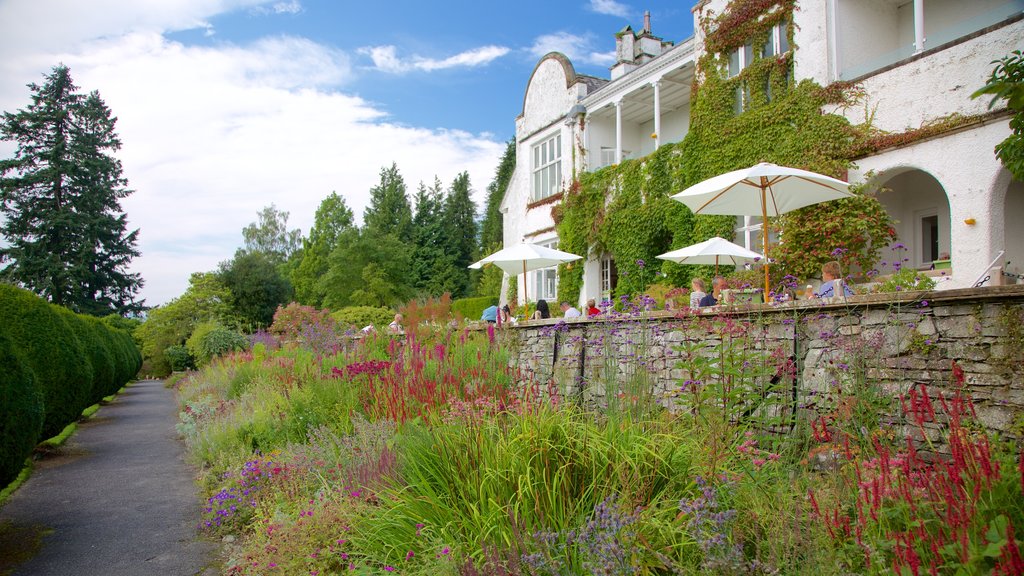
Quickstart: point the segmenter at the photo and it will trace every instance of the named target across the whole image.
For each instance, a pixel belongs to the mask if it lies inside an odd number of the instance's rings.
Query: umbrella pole
[[[716,255],[715,274],[716,278],[718,276],[719,270],[719,257],[720,256]]]
[[[764,289],[763,298],[765,303],[769,303],[769,268],[768,251],[769,241],[768,236],[769,232],[767,218],[766,189],[768,186],[767,178],[763,176],[760,178],[761,182],[762,222],[763,252],[764,260]]]
[[[528,286],[528,279],[526,275],[526,262],[527,261],[523,260],[523,267],[524,291],[524,304],[525,312],[524,321],[529,320],[529,311],[528,292],[527,294]]]

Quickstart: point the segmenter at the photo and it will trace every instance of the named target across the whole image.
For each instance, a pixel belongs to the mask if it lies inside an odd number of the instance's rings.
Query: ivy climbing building
[[[567,56],[553,52],[540,59],[526,84],[522,110],[516,121],[517,164],[501,206],[506,245],[528,241],[585,255],[583,262],[509,278],[532,299],[581,301],[614,297],[622,285],[658,273],[685,280],[677,265],[654,263],[654,255],[718,234],[757,250],[765,224],[755,217],[719,218],[694,217],[667,197],[703,179],[763,161],[805,168],[847,179],[865,193],[856,203],[819,205],[804,218],[768,223],[773,258],[783,262],[779,269],[804,277],[836,250],[867,253],[843,262],[857,275],[886,274],[895,263],[925,270],[939,280],[939,288],[965,287],[987,277],[987,284],[1013,283],[1024,270],[1024,186],[1003,167],[992,149],[1011,134],[1011,112],[1000,102],[970,96],[987,83],[995,61],[1024,46],[1024,0],[702,0],[693,9],[695,35],[674,43],[655,35],[648,15],[638,31],[629,26],[615,33],[615,62],[605,79],[577,73]]]

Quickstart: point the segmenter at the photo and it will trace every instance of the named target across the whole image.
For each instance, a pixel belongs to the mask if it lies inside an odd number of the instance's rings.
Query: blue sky
[[[541,55],[556,50],[567,54],[579,73],[606,77],[614,48],[614,33],[627,24],[640,29],[644,10],[651,10],[653,33],[677,42],[692,35],[692,0],[637,3],[613,0],[486,2],[356,2],[341,0],[0,0],[0,110],[15,111],[29,104],[28,82],[38,82],[58,61],[68,65],[82,91],[98,90],[114,112],[124,146],[119,154],[134,194],[122,203],[132,227],[139,227],[142,255],[132,265],[148,282],[141,295],[153,306],[182,293],[191,272],[213,269],[241,244],[241,229],[270,203],[290,213],[289,225],[308,232],[317,204],[333,190],[343,195],[358,216],[362,213],[381,167],[396,162],[410,189],[438,177],[447,185],[459,172],[468,170],[478,203],[514,126],[529,75]],[[11,156],[14,146],[0,142],[0,156]]]

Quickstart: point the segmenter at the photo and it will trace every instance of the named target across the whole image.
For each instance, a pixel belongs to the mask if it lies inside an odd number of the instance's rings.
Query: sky
[[[694,0],[649,0],[645,5],[623,0],[422,1],[275,0],[0,0],[0,111],[15,112],[30,104],[29,83],[39,83],[60,62],[68,67],[81,93],[97,90],[115,115],[123,148],[117,153],[133,194],[121,202],[131,229],[138,229],[141,254],[130,266],[146,280],[140,295],[151,306],[164,303],[185,291],[191,272],[214,270],[242,245],[241,228],[256,220],[258,210],[271,204],[290,214],[288,224],[307,235],[319,202],[333,191],[343,196],[360,220],[381,169],[396,163],[411,195],[421,182],[450,184],[459,172],[468,171],[478,209],[521,110],[524,91],[534,66],[545,53],[558,50],[570,58],[577,72],[607,78],[614,53],[614,33],[628,25],[641,29],[644,9],[651,11],[653,34],[678,43],[692,35]],[[14,156],[14,143],[0,141],[0,157]]]

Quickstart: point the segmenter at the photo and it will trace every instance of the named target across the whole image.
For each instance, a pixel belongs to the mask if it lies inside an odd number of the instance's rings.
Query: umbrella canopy
[[[813,172],[766,163],[761,163],[752,167],[723,174],[701,182],[671,197],[688,206],[694,214],[742,215],[761,216],[766,227],[768,218],[814,204],[853,196],[845,182]],[[765,259],[765,298],[769,294],[768,263]],[[762,232],[764,254],[768,253],[768,233],[765,227]]]
[[[574,261],[582,258],[581,256],[529,243],[520,243],[500,250],[470,265],[470,269],[478,269],[487,264],[493,264],[512,276],[526,273],[527,271],[550,267],[563,263]],[[524,300],[528,303],[528,296],[524,287]]]
[[[764,257],[760,254],[719,237],[714,237],[706,241],[679,249],[657,256],[657,258],[683,264],[713,264],[718,265],[720,261],[735,265],[750,261],[755,261]]]
[[[696,214],[743,215],[773,217],[814,204],[853,196],[846,182],[812,172],[768,163],[761,163],[752,167],[722,174],[699,183],[671,197],[685,204]]]

